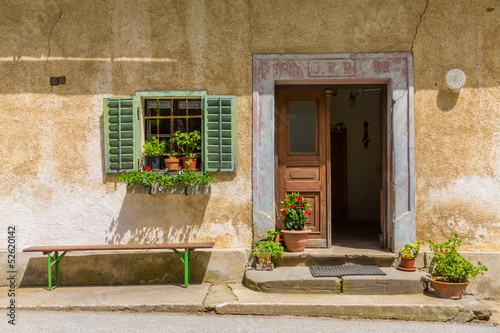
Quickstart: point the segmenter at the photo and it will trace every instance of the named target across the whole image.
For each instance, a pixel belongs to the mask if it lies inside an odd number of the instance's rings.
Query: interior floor
[[[332,230],[332,246],[337,247],[368,250],[366,249],[377,250],[383,250],[380,245],[380,221],[374,221],[372,222],[358,222],[354,223],[350,222],[338,223],[334,223]]]

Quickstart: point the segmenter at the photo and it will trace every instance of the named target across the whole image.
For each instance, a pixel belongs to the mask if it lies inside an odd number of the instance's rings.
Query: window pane
[[[171,122],[170,119],[160,119],[160,135],[169,135],[171,134],[170,131],[171,130],[170,123]]]
[[[158,132],[157,129],[157,120],[155,119],[151,120],[147,119],[146,121],[145,119],[146,129],[146,133],[149,134],[153,134],[155,137]]]
[[[171,114],[171,100],[146,100],[146,116],[170,116]],[[159,110],[159,114],[157,114],[158,112]],[[159,101],[159,106],[158,104]]]
[[[195,131],[196,130],[201,132],[201,118],[190,118],[189,121],[189,132]]]
[[[180,118],[182,119],[174,119],[174,132],[177,131],[186,132],[186,123],[187,123],[185,118]]]
[[[188,115],[191,116],[201,116],[202,112],[201,114],[201,108],[189,108]]]
[[[317,135],[316,130],[316,103],[313,101],[309,102],[290,102],[289,107],[289,129],[290,149],[290,153],[312,153],[316,152],[316,139]]]
[[[174,109],[174,116],[185,116],[187,115],[186,110],[186,100],[177,100],[173,103],[176,107]]]

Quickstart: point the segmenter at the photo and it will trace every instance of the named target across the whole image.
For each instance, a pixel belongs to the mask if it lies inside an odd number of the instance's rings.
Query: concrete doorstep
[[[413,272],[408,272],[400,271],[394,268],[386,267],[379,268],[387,275],[353,276],[345,276],[341,278],[335,277],[326,277],[314,278],[310,272],[309,267],[303,266],[296,267],[278,267],[269,272],[265,271],[257,271],[252,268],[248,268],[245,273],[245,283],[248,288],[257,291],[275,293],[331,294],[354,295],[393,295],[416,294],[422,293],[426,289],[427,281],[427,273],[417,271]]]
[[[15,303],[18,310],[104,311],[157,312],[194,313],[212,313],[228,315],[253,315],[276,316],[286,315],[297,316],[318,316],[342,318],[391,319],[400,320],[433,321],[452,321],[465,322],[480,318],[484,321],[488,320],[492,310],[482,302],[469,297],[461,301],[446,300],[430,295],[350,295],[318,294],[295,294],[291,291],[285,294],[277,294],[257,292],[249,289],[240,284],[222,284],[216,285],[206,284],[193,285],[186,289],[178,285],[91,286],[73,287],[60,287],[52,291],[41,288],[20,288],[16,290]],[[0,298],[1,304],[8,304],[7,289],[2,287]]]

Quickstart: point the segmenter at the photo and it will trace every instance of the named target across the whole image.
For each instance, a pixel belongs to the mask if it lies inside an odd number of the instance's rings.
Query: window
[[[160,141],[166,141],[168,147],[173,134],[177,131],[189,133],[195,131],[202,133],[202,102],[201,98],[196,99],[180,98],[174,98],[164,99],[157,98],[155,99],[144,99],[145,108],[144,123],[145,140],[150,141],[154,136]],[[169,148],[178,151],[177,147],[170,146]],[[202,151],[195,151],[199,155]]]
[[[137,92],[134,97],[104,98],[105,169],[107,173],[119,173],[134,170],[139,170],[142,157],[141,148],[144,141],[149,141],[154,136],[162,140],[169,140],[175,131],[200,131],[202,135],[202,163],[204,170],[215,172],[236,172],[236,96],[208,96],[205,92],[196,91],[192,92]]]

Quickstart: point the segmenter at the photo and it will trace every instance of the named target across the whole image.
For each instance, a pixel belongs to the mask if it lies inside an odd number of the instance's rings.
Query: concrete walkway
[[[459,301],[448,300],[429,295],[396,295],[378,296],[307,294],[280,294],[264,293],[253,291],[239,284],[218,285],[204,284],[198,285],[194,284],[187,289],[177,285],[90,286],[74,287],[62,287],[49,291],[42,287],[30,288],[20,288],[16,290],[15,303],[18,310],[124,311],[138,312],[155,311],[162,312],[195,313],[213,312],[220,314],[323,316],[341,318],[355,318],[465,322],[479,319],[488,320],[493,310],[492,321],[499,322],[500,302],[489,301],[488,305],[469,296]],[[7,295],[7,288],[0,288],[0,304],[9,304],[11,299]]]

